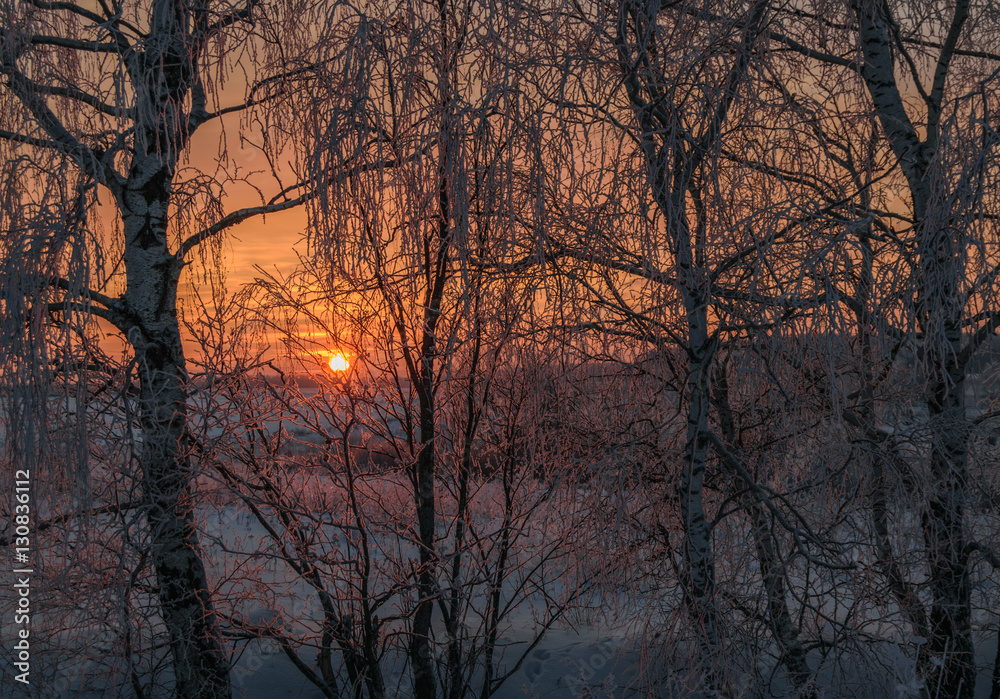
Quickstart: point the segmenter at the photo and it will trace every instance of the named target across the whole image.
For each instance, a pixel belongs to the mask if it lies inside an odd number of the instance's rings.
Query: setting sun
[[[332,371],[339,372],[346,371],[350,365],[345,355],[340,352],[334,352],[329,361],[329,366]]]

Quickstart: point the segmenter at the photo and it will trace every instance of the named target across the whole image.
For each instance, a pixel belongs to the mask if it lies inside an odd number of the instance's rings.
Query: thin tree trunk
[[[428,252],[425,264],[432,283],[426,292],[418,382],[419,416],[421,446],[416,459],[414,484],[419,536],[419,567],[417,575],[418,601],[414,612],[410,656],[414,674],[414,693],[417,699],[435,699],[437,685],[430,637],[434,602],[437,595],[435,568],[437,561],[435,538],[436,399],[435,384],[437,333],[447,276],[450,239],[450,183],[446,163],[448,144],[441,147],[442,159],[439,190],[438,250],[433,256]]]
[[[816,696],[815,691],[809,686],[812,676],[806,648],[799,639],[799,628],[795,625],[788,606],[784,572],[784,562],[781,557],[773,527],[761,496],[753,490],[749,490],[743,506],[749,521],[760,568],[767,608],[767,617],[772,634],[781,652],[780,660],[785,666],[793,686],[801,697],[812,699]],[[729,384],[725,364],[720,362],[715,373],[713,389],[714,400],[723,437],[734,452],[740,448],[735,421],[729,398]]]
[[[798,637],[798,630],[788,609],[783,562],[775,546],[775,537],[768,515],[759,497],[751,493],[749,503],[746,507],[750,520],[767,600],[767,617],[774,637],[781,651],[780,661],[785,665],[791,681],[799,696],[811,699],[817,695],[809,686],[812,675],[805,648]]]
[[[412,633],[409,652],[413,670],[414,695],[418,699],[434,699],[436,695],[435,665],[432,652],[430,635],[434,600],[436,596],[435,567],[437,559],[435,551],[435,500],[434,493],[435,437],[434,402],[432,397],[421,396],[420,417],[421,439],[422,444],[416,461],[416,504],[419,540],[419,566],[417,574],[417,588],[418,600],[413,614]],[[425,384],[425,393],[431,393],[433,389],[429,377]]]
[[[493,695],[493,679],[495,672],[494,661],[500,630],[503,584],[506,578],[508,561],[513,544],[514,496],[514,475],[517,463],[513,451],[517,447],[512,443],[509,454],[505,454],[502,469],[502,484],[504,496],[504,516],[500,531],[499,552],[497,563],[492,575],[490,587],[486,625],[486,639],[484,643],[484,673],[480,695],[480,699],[490,699]]]
[[[466,694],[466,686],[462,676],[463,653],[462,648],[463,637],[460,633],[462,614],[466,602],[462,586],[462,554],[464,547],[469,505],[469,483],[472,465],[472,449],[478,421],[475,397],[477,386],[476,376],[479,366],[482,337],[477,314],[473,321],[475,335],[466,398],[466,427],[463,437],[463,448],[458,477],[459,490],[450,581],[451,588],[446,623],[448,638],[448,655],[449,699],[459,699]]]
[[[448,636],[448,655],[449,699],[460,699],[464,696],[466,687],[462,675],[463,654],[462,649],[463,637],[460,632],[461,626],[462,612],[465,605],[465,596],[461,587],[461,560],[464,543],[468,503],[469,479],[471,468],[471,438],[463,449],[463,455],[459,475],[459,497],[451,576],[451,590],[446,628]]]
[[[715,566],[711,527],[704,506],[704,484],[710,438],[709,425],[710,379],[717,344],[709,330],[709,308],[712,303],[707,256],[708,245],[702,220],[692,232],[687,204],[688,192],[698,190],[697,174],[716,145],[750,65],[752,49],[770,2],[759,0],[752,6],[740,31],[740,48],[716,93],[704,96],[698,135],[687,131],[660,83],[670,79],[653,69],[649,56],[662,50],[657,25],[659,7],[627,0],[619,5],[614,43],[623,80],[639,130],[639,138],[653,198],[663,217],[675,259],[676,289],[682,299],[686,328],[688,421],[683,464],[678,482],[681,522],[684,531],[682,584],[686,606],[698,630],[707,694],[729,696],[730,689],[723,657],[724,644],[715,592]]]
[[[929,652],[930,661],[922,672],[926,690],[931,696],[967,699],[973,697],[976,673],[971,621],[971,590],[964,520],[965,497],[968,478],[968,426],[965,410],[965,368],[962,364],[962,304],[960,289],[961,224],[952,221],[948,196],[933,196],[934,159],[938,142],[944,88],[950,61],[969,11],[969,0],[960,0],[954,6],[949,34],[938,55],[933,90],[927,98],[927,138],[922,141],[905,108],[895,76],[891,7],[885,0],[855,1],[851,4],[858,20],[859,39],[864,59],[861,71],[886,138],[905,176],[912,202],[919,257],[916,302],[917,319],[922,336],[918,345],[926,373],[930,436],[930,478],[921,516],[931,597]]]
[[[928,362],[944,360],[946,378],[935,381],[928,401],[930,412],[933,444],[931,456],[931,490],[921,519],[929,567],[929,582],[932,596],[929,651],[941,661],[928,679],[930,695],[971,699],[974,693],[976,674],[972,629],[970,572],[964,522],[965,492],[968,479],[967,456],[967,434],[964,399],[964,378],[955,371],[953,354],[943,358],[929,352]]]
[[[1000,699],[1000,630],[999,628],[996,636],[997,646],[994,657],[991,684],[990,699]]]
[[[688,387],[688,423],[684,459],[678,486],[680,500],[681,520],[684,531],[683,553],[685,564],[683,585],[688,611],[698,628],[703,661],[705,668],[705,684],[710,695],[726,695],[722,656],[722,638],[715,596],[715,563],[712,542],[712,530],[704,508],[704,484],[709,442],[708,410],[709,406],[709,376],[712,359],[707,336],[707,321],[704,304],[693,305],[689,304],[688,327],[691,346]]]
[[[361,555],[360,566],[360,583],[362,622],[362,647],[361,654],[364,665],[364,682],[368,689],[370,699],[385,699],[385,684],[378,652],[379,620],[373,605],[370,587],[372,574],[372,558],[369,545],[369,528],[358,500],[353,461],[351,456],[350,435],[354,424],[353,419],[344,429],[341,446],[346,473],[350,506],[360,543],[358,548]],[[355,696],[360,697],[362,689],[360,685],[355,688]]]
[[[854,314],[860,346],[859,397],[856,420],[849,420],[858,424],[864,438],[872,450],[870,485],[868,500],[871,512],[876,560],[888,583],[889,589],[904,615],[908,618],[918,636],[927,640],[931,633],[924,604],[894,555],[890,536],[888,496],[889,484],[886,469],[892,462],[884,450],[889,447],[886,434],[877,429],[875,407],[876,361],[892,362],[892,357],[876,358],[872,335],[878,322],[871,310],[875,306],[873,265],[874,255],[871,245],[872,232],[869,224],[863,228],[858,240],[858,248],[862,254]],[[931,665],[927,643],[918,644],[916,663],[920,676],[927,676]],[[870,205],[867,194],[863,194],[862,203],[866,208]]]

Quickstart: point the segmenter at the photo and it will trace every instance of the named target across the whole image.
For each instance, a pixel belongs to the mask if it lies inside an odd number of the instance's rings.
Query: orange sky
[[[293,272],[297,264],[297,252],[305,252],[306,211],[304,207],[267,216],[250,218],[222,235],[221,258],[216,266],[224,270],[226,291],[232,295],[259,276],[256,267],[285,276]],[[191,177],[193,172],[210,175],[218,169],[222,150],[228,137],[230,159],[244,169],[259,170],[267,166],[264,158],[250,149],[240,149],[237,134],[238,125],[232,120],[225,134],[219,124],[207,124],[195,135],[178,177],[182,180]],[[206,256],[194,251],[190,254],[191,265],[184,270],[179,291],[179,302],[188,322],[197,323],[198,296],[207,302],[213,297],[206,276],[205,260],[213,261],[211,246],[206,246]],[[230,184],[224,187],[224,213],[261,204],[260,196],[248,185]],[[107,232],[117,231],[119,225],[114,208],[103,195],[99,215]],[[106,324],[99,323],[111,335],[101,342],[103,350],[115,356],[123,351],[122,341],[115,338]],[[253,180],[266,198],[279,189],[270,176],[256,175]],[[185,337],[185,352],[189,359],[197,359],[201,353],[196,343]],[[107,290],[113,293],[121,292],[121,288],[116,283]],[[201,224],[215,222],[213,217]]]

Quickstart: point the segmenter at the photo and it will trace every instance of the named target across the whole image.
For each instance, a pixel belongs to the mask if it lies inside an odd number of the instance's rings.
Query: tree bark
[[[704,481],[708,456],[709,436],[710,375],[714,352],[708,337],[707,301],[682,282],[689,340],[688,420],[684,459],[678,486],[680,499],[681,518],[685,535],[682,551],[685,561],[683,586],[688,609],[700,631],[699,638],[706,677],[705,683],[710,695],[726,695],[722,656],[722,636],[715,596],[715,563],[712,542],[712,529],[704,509]],[[686,269],[683,251],[681,269]]]
[[[176,295],[182,263],[168,251],[166,240],[166,218],[169,195],[169,173],[155,164],[156,158],[141,158],[134,164],[122,200],[126,239],[126,289],[122,302],[131,326],[124,329],[134,348],[140,388],[141,460],[144,503],[162,615],[169,636],[178,697],[206,699],[230,696],[229,665],[219,637],[206,572],[200,556],[198,538],[193,519],[191,463],[186,452],[187,404],[185,363],[176,309]]]
[[[447,167],[448,138],[442,138],[438,199],[437,250],[433,255],[427,247],[425,265],[431,282],[426,291],[421,343],[419,371],[417,376],[419,408],[420,447],[415,464],[414,485],[419,538],[419,566],[417,576],[418,599],[413,618],[412,637],[409,651],[414,674],[414,693],[417,699],[435,699],[437,691],[434,659],[431,647],[431,625],[437,589],[435,570],[437,563],[435,532],[436,523],[435,500],[436,434],[437,407],[436,402],[436,375],[437,335],[448,272],[451,231],[450,209],[451,183]],[[448,122],[446,118],[442,131],[448,136]]]
[[[700,186],[696,180],[702,164],[715,147],[739,89],[748,72],[751,50],[769,4],[764,0],[755,3],[740,31],[740,49],[715,94],[701,105],[700,133],[689,133],[666,98],[662,83],[670,82],[649,61],[649,57],[660,53],[657,8],[625,0],[619,6],[615,42],[619,66],[637,125],[652,196],[663,217],[675,259],[676,289],[683,305],[688,375],[686,390],[687,426],[684,460],[678,482],[681,522],[684,529],[682,587],[687,608],[697,628],[707,696],[727,696],[731,693],[723,659],[723,641],[715,593],[715,563],[712,542],[712,529],[704,507],[704,484],[710,438],[708,419],[710,402],[710,380],[717,344],[709,329],[709,308],[712,302],[703,230],[692,231],[687,203],[688,192]]]
[[[968,479],[968,426],[965,402],[965,368],[959,359],[963,356],[960,242],[961,226],[953,223],[947,196],[936,194],[934,185],[947,188],[948,182],[935,181],[931,165],[939,139],[938,128],[948,67],[970,5],[964,0],[956,4],[947,38],[937,62],[932,93],[927,97],[928,123],[926,138],[922,141],[905,108],[895,76],[893,52],[893,17],[887,0],[853,1],[852,6],[858,20],[858,34],[864,60],[861,72],[883,131],[905,177],[911,197],[919,255],[917,287],[915,291],[916,318],[921,335],[919,349],[926,374],[926,402],[929,414],[930,478],[921,515],[931,597],[929,624],[928,662],[920,670],[926,691],[934,696],[968,699],[973,697],[976,677],[972,627],[970,571],[964,522],[965,498]]]

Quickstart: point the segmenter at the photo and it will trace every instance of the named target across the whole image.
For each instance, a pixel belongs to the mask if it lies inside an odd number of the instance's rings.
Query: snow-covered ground
[[[656,639],[642,639],[641,629],[657,615],[663,600],[622,590],[607,606],[617,607],[617,615],[577,613],[554,625],[526,656],[497,694],[498,699],[647,696],[641,688],[640,671],[660,665],[661,684],[655,696],[689,696],[676,689],[679,665],[657,658]],[[892,644],[908,640],[894,637],[894,628],[888,624],[880,629],[873,625],[864,629],[868,634],[884,635],[881,654],[870,654],[867,662],[851,663],[852,656],[821,671],[818,679],[827,699],[842,697],[916,697],[912,662]],[[285,697],[318,698],[324,695],[303,676],[273,642],[250,641],[235,660],[232,676],[234,698],[265,699]],[[205,544],[214,577],[237,573],[224,561],[237,561],[239,556],[218,556],[218,541],[232,551],[261,550],[269,535],[238,503],[202,507],[199,512],[205,532]],[[275,590],[281,610],[267,604],[244,608],[246,618],[263,620],[302,613],[308,608],[300,603],[311,593],[303,583],[291,580],[282,561],[254,569],[254,573]],[[66,667],[56,679],[38,675],[31,696],[55,696],[77,699],[113,696],[101,682],[101,675],[85,665],[75,669]],[[537,624],[538,605],[525,604],[512,612],[504,639],[506,658],[500,669],[508,669],[527,650]],[[409,697],[409,684],[403,652],[390,650],[384,663],[388,696]],[[769,679],[769,667],[761,667],[757,678],[747,677],[747,697],[785,696],[786,685],[779,674]],[[992,663],[996,647],[995,635],[984,635],[977,639],[977,658],[983,673],[977,687],[976,699],[989,697],[989,678],[985,676]],[[0,687],[0,696],[27,696],[8,683]],[[980,623],[989,623],[989,613],[978,613]],[[734,667],[743,660],[733,657]]]

